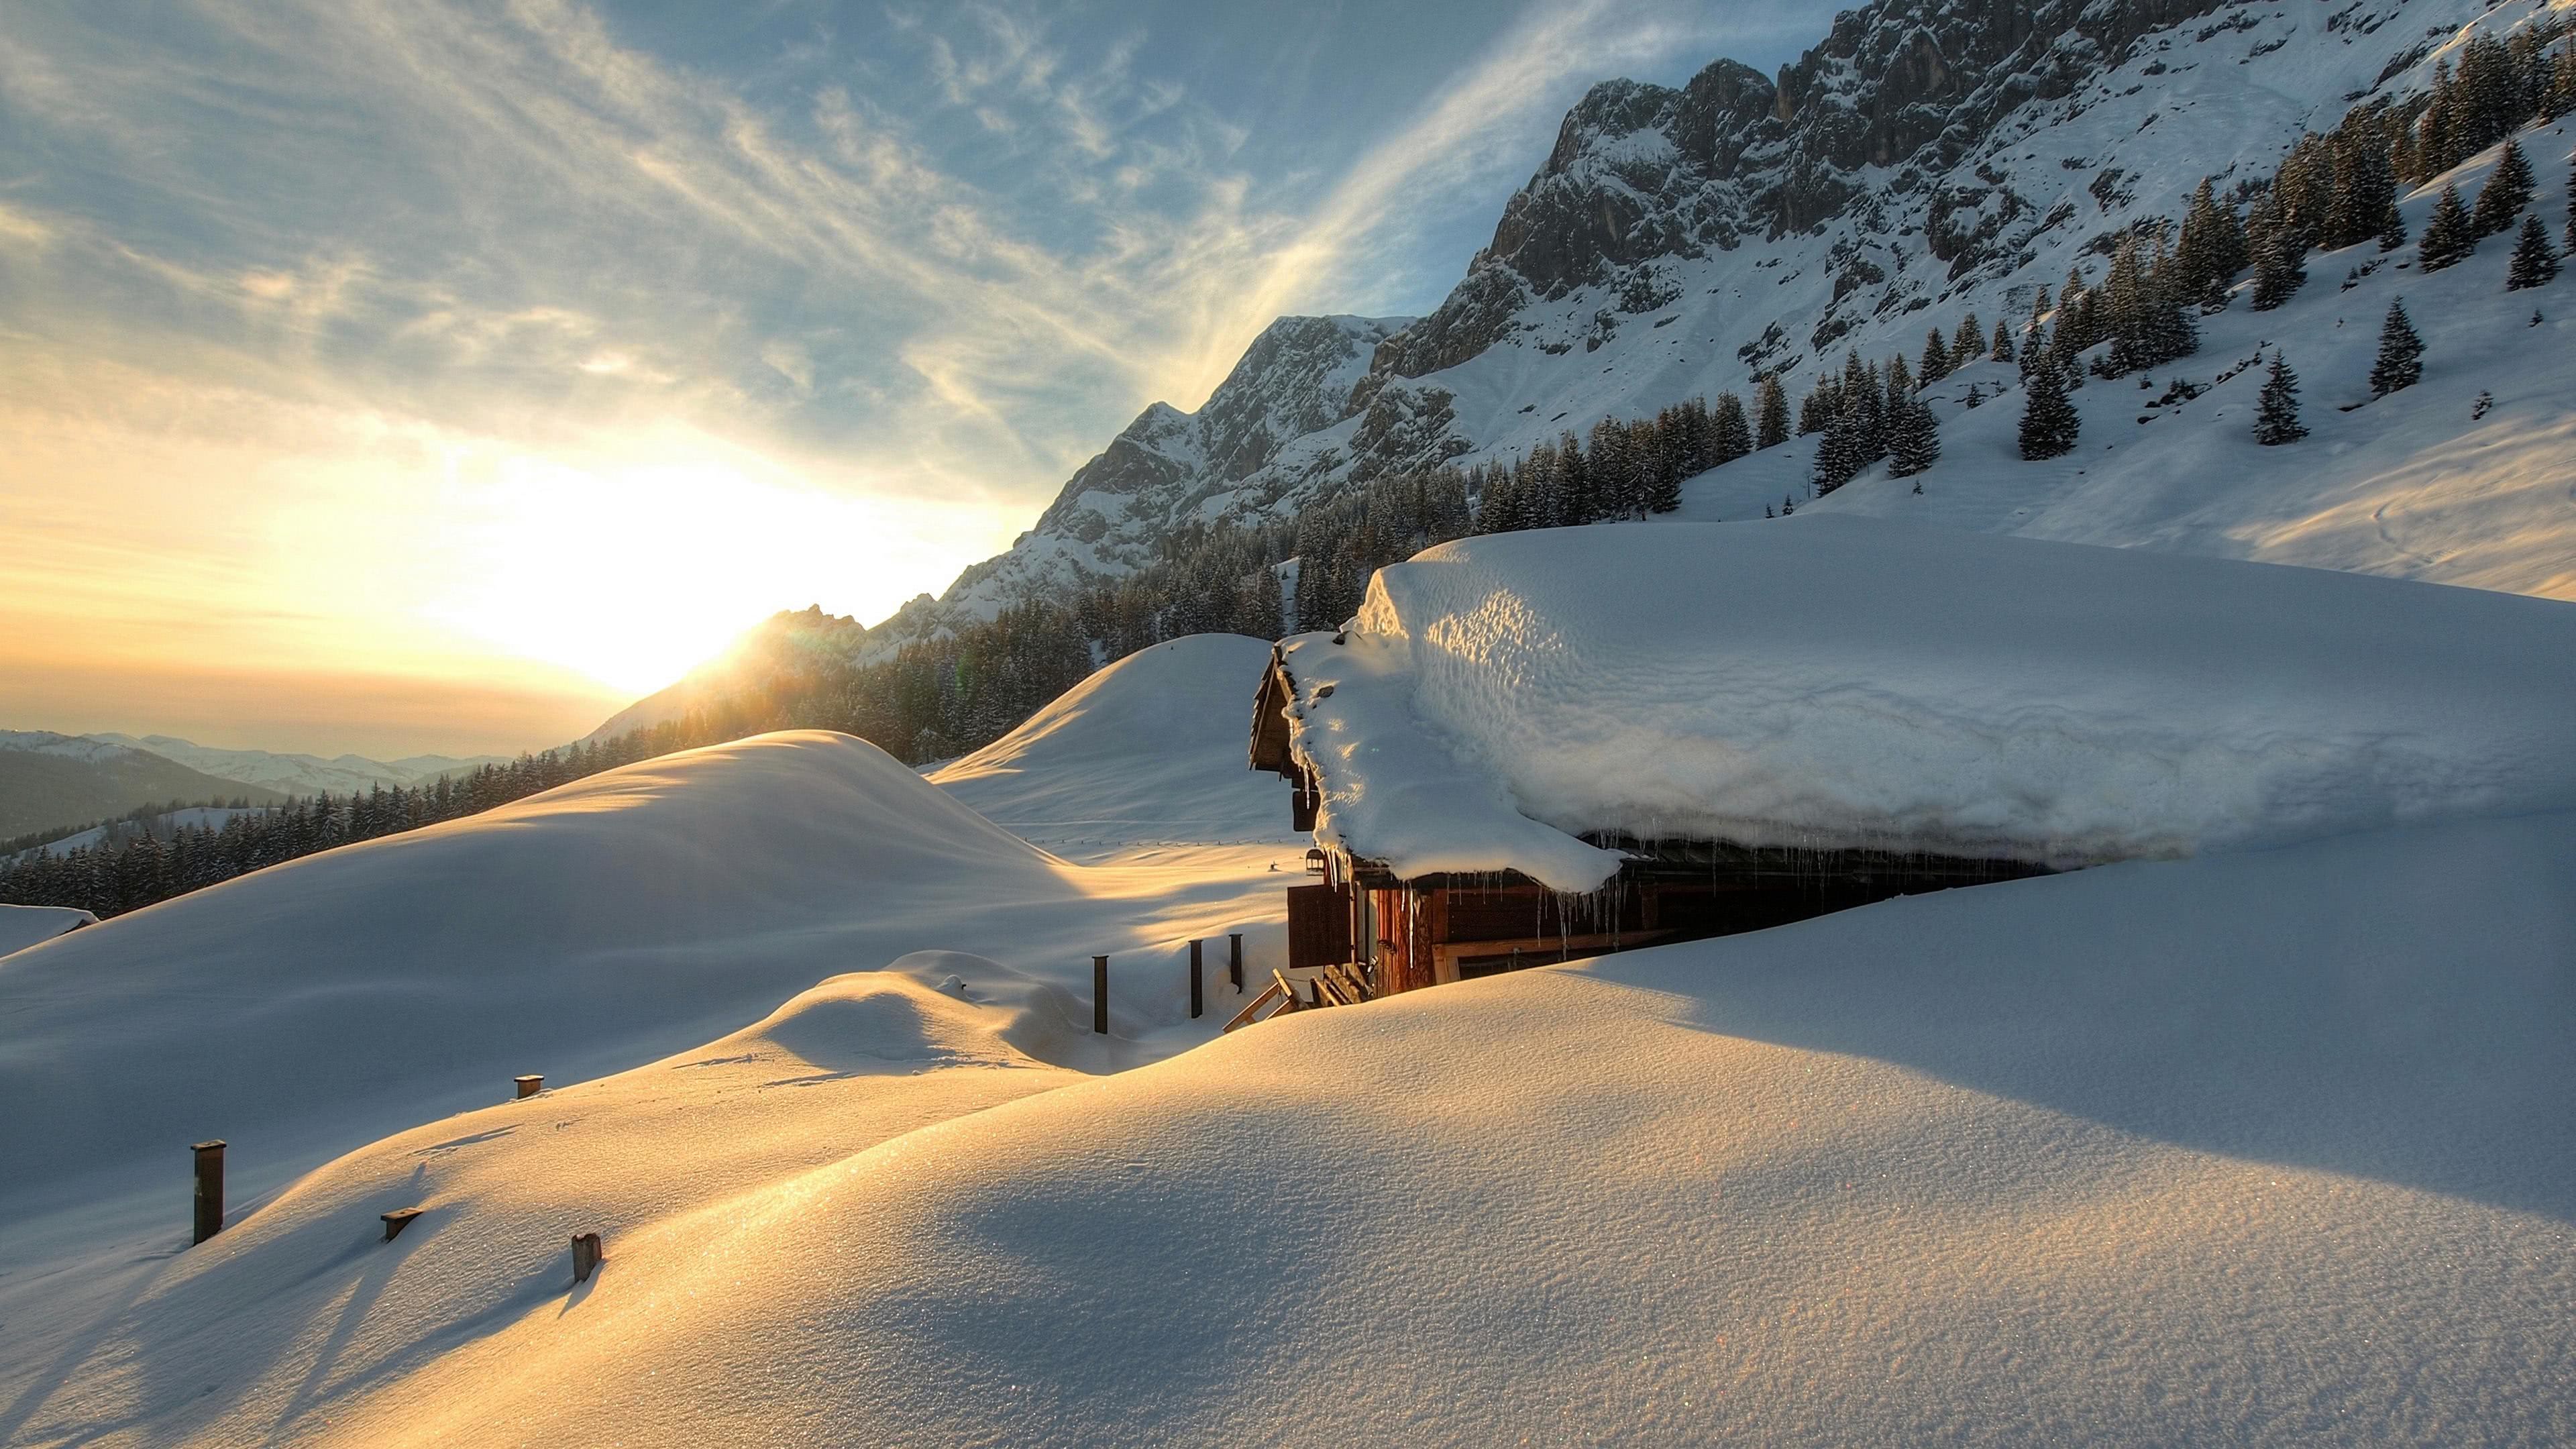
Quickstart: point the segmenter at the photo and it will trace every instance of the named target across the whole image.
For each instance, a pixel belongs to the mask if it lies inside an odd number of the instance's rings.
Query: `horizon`
[[[452,7],[210,11],[148,22],[73,6],[17,8],[0,25],[0,125],[19,164],[0,179],[0,324],[15,334],[6,417],[22,463],[0,487],[2,728],[175,735],[209,745],[322,755],[508,754],[565,742],[682,675],[773,613],[811,603],[873,623],[1011,543],[1077,467],[1154,401],[1194,411],[1260,329],[1280,314],[1420,315],[1445,296],[1582,91],[1616,75],[1674,84],[1723,55],[1771,69],[1822,38],[1829,7],[1735,15],[1655,0],[1505,11],[1436,3],[1317,15],[1283,56],[1259,11],[1130,10],[1113,19],[974,6],[949,14],[797,3],[714,19],[682,7],[531,4],[501,18]]]

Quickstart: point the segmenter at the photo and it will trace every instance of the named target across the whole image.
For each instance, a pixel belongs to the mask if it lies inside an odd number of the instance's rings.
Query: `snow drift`
[[[2576,805],[2576,607],[2557,602],[2318,571],[1966,534],[1856,518],[1804,516],[1776,523],[1599,527],[1464,539],[1380,572],[1345,644],[1314,634],[1289,642],[1297,751],[1319,766],[1327,790],[1319,834],[1401,873],[1514,868],[1564,890],[1597,887],[1616,858],[1569,837],[1587,831],[1714,837],[1751,845],[1919,849],[2070,864],[2287,841],[2383,825]]]
[[[507,1093],[511,1075],[540,1071],[557,1084],[632,1066],[757,1018],[816,981],[927,948],[967,951],[1083,987],[1087,1020],[1088,954],[1117,953],[1127,987],[1113,1000],[1120,1037],[1186,1024],[1177,956],[1186,942],[1276,915],[1275,897],[1250,870],[1196,875],[1070,866],[999,829],[873,746],[847,736],[806,732],[766,736],[626,766],[482,815],[277,866],[7,957],[0,967],[0,1102],[44,1102],[45,1110],[0,1112],[0,1212],[19,1217],[50,1201],[99,1203],[121,1189],[84,1175],[138,1171],[166,1189],[171,1151],[208,1136],[232,1141],[234,1185],[243,1197],[359,1143]]]
[[[1190,635],[1139,651],[1094,674],[999,740],[934,772],[929,779],[975,810],[1025,838],[1049,845],[1283,840],[1287,837],[1288,810],[1275,781],[1252,776],[1243,766],[1249,706],[1268,660],[1269,643],[1242,635]]]
[[[0,957],[55,938],[80,927],[97,923],[92,912],[70,908],[0,904]]]
[[[188,1253],[23,1421],[30,1435],[68,1436],[119,1415],[212,1444],[307,1436],[328,1442],[1594,1444],[2564,1442],[2576,1429],[2576,1060],[2570,1059],[2576,815],[2430,826],[1909,898],[1769,932],[1623,955],[1285,1019],[1150,1067],[1031,1095],[873,1146],[882,1118],[855,1124],[856,1153],[619,1233],[601,1278],[569,1292],[559,1225],[614,1202],[545,1163],[549,1135],[577,1150],[589,1087],[537,1115],[575,1130],[492,1138],[505,1106],[338,1163],[217,1254]],[[306,1335],[263,1372],[230,1353],[220,1317],[166,1311],[182,1279],[241,1303],[298,1269],[317,1274]],[[431,1358],[394,1347],[411,1314],[449,1300],[448,1266],[483,1274],[489,1308]],[[372,1213],[427,1159],[430,1198],[471,1214],[374,1247]],[[674,1094],[744,1050],[729,1042],[676,1059],[653,1090]],[[466,1247],[515,1220],[507,1272],[476,1268]],[[643,1101],[641,1081],[597,1084],[596,1099]]]

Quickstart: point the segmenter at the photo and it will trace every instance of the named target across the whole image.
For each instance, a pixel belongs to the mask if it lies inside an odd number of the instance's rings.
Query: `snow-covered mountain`
[[[328,760],[312,755],[209,747],[169,735],[134,736],[103,731],[83,738],[152,753],[218,778],[299,795],[362,792],[376,786],[410,786],[468,770],[485,763],[506,763],[506,756],[453,757],[427,754],[387,762],[349,753]]]
[[[273,789],[215,775],[151,751],[105,738],[70,736],[50,732],[0,730],[0,836],[12,836],[57,827],[73,827],[165,801],[248,798],[255,804],[279,804],[285,796]]]
[[[2035,292],[2076,270],[2099,283],[2119,237],[2176,223],[2203,176],[2229,189],[2262,182],[2303,131],[2327,131],[2356,104],[2419,93],[2478,30],[2504,34],[2567,10],[2563,0],[2367,0],[2337,5],[2168,0],[2059,0],[2039,5],[1885,0],[1840,15],[1826,40],[1774,77],[1719,59],[1678,89],[1620,80],[1599,84],[1566,116],[1556,144],[1444,302],[1422,319],[1285,318],[1271,326],[1197,415],[1156,404],[1077,473],[1029,534],[871,635],[882,646],[1134,568],[1170,530],[1196,522],[1272,520],[1393,470],[1504,461],[1605,417],[1644,417],[1685,398],[1750,391],[1757,373],[1780,373],[1794,394],[1851,347],[1873,357],[1918,351],[1927,328],[2027,317]],[[2473,498],[2451,509],[2446,531],[2462,541],[2510,537],[2526,566],[2454,573],[2403,548],[2377,559],[2300,553],[2294,525],[2280,528],[2260,556],[2544,593],[2575,590],[2576,508],[2522,498],[2491,509]],[[2355,313],[2314,308],[2267,317],[2261,340],[2295,356],[2327,345]],[[2102,541],[2199,549],[2134,499],[2093,499],[2121,521]],[[2532,147],[2546,215],[2566,167],[2563,142]],[[2470,428],[2464,410],[2452,428],[2417,434],[2395,466],[2451,448]],[[2489,347],[2536,359],[2566,351],[2549,335],[2494,335]],[[2019,532],[2033,512],[1940,517],[1937,522]],[[2503,246],[2488,267],[2453,270],[2450,287],[2498,290]],[[2241,359],[2207,350],[2178,369],[2206,383]],[[2404,195],[2417,226],[2439,183]],[[2281,481],[2331,468],[2314,448]],[[2177,444],[2189,426],[2161,430],[2157,445]]]

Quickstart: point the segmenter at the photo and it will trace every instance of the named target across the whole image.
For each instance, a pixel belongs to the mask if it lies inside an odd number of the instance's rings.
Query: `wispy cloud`
[[[335,527],[377,516],[436,530],[402,505],[447,477],[458,457],[516,456],[626,477],[645,437],[699,449],[697,478],[885,504],[852,520],[840,577],[771,582],[788,597],[706,601],[752,614],[805,600],[875,614],[1006,541],[1080,459],[1153,398],[1193,407],[1275,313],[1427,305],[1464,261],[1423,247],[1441,217],[1486,218],[1534,162],[1564,103],[1587,81],[1709,43],[1708,7],[1621,0],[1531,6],[1452,73],[1430,76],[1376,137],[1344,127],[1345,150],[1317,152],[1282,134],[1318,118],[1255,112],[1155,43],[1195,12],[1084,14],[1002,3],[810,13],[718,54],[715,20],[677,36],[574,0],[214,0],[145,18],[113,8],[31,0],[0,18],[0,305],[21,425],[52,438],[50,457],[145,456],[200,428],[229,472],[189,471],[242,516],[267,516],[277,477],[314,475],[313,446],[241,445],[245,416],[302,418],[302,436],[344,450]],[[164,575],[291,615],[324,607],[173,559]],[[0,486],[16,520],[80,482],[19,471]],[[1407,56],[1334,57],[1310,34],[1304,64],[1404,67]],[[1265,24],[1236,65],[1267,64],[1278,43]],[[154,408],[103,407],[83,389],[111,385]],[[779,504],[803,528],[843,515]]]

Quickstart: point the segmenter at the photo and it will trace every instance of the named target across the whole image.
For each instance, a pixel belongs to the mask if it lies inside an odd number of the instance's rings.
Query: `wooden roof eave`
[[[1248,750],[1249,768],[1255,771],[1274,773],[1293,780],[1298,776],[1291,746],[1292,735],[1287,710],[1295,697],[1294,684],[1278,646],[1273,647],[1270,663],[1257,694]]]

